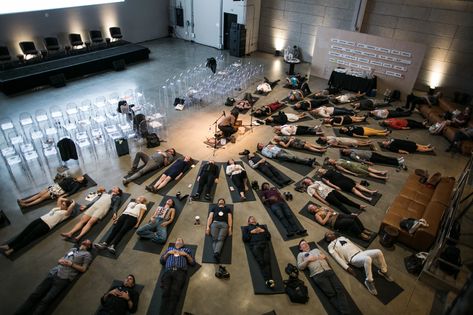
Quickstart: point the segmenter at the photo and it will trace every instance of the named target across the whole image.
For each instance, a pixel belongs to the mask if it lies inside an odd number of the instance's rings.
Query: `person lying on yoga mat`
[[[327,125],[339,126],[344,125],[348,125],[354,123],[366,122],[367,116],[345,115],[341,116],[334,116],[329,118],[325,118],[323,119],[323,123]]]
[[[345,157],[349,157],[351,160],[369,165],[378,164],[384,164],[391,165],[408,170],[406,165],[403,157],[396,158],[394,157],[385,156],[376,152],[366,150],[352,149],[341,149],[341,155]]]
[[[76,242],[77,242],[91,229],[94,224],[105,217],[110,210],[114,212],[115,217],[121,202],[122,190],[118,187],[114,186],[109,194],[107,193],[104,187],[99,187],[97,191],[99,196],[86,206],[81,206],[80,211],[86,210],[79,221],[70,231],[62,233],[60,234],[66,239],[71,239]],[[80,233],[75,237],[72,236],[80,230]]]
[[[204,165],[203,164],[201,171],[198,176],[196,181],[198,186],[197,191],[191,198],[198,200],[203,193],[204,195],[204,200],[210,201],[211,197],[210,194],[214,185],[218,184],[219,167],[216,165],[214,160],[211,160]]]
[[[270,164],[265,159],[254,154],[250,153],[248,156],[248,160],[250,167],[258,170],[276,184],[281,187],[289,184],[292,180],[289,178],[284,178],[279,170]]]
[[[139,196],[135,201],[131,201],[123,212],[119,217],[114,216],[113,221],[113,226],[110,232],[105,240],[99,243],[94,243],[94,247],[100,250],[107,248],[110,253],[115,254],[116,250],[115,248],[122,239],[128,232],[134,228],[137,229],[143,217],[146,210],[147,210],[146,205],[147,201],[144,196]]]
[[[272,272],[270,251],[270,247],[271,235],[268,230],[266,226],[260,226],[254,216],[250,216],[248,219],[248,225],[243,228],[243,232],[242,237],[243,241],[249,244],[250,250],[257,262],[261,270],[265,283],[268,288],[275,288],[275,282],[273,279]]]
[[[271,141],[272,143],[284,148],[291,148],[313,152],[323,153],[327,151],[326,147],[321,147],[304,140],[297,138],[293,136],[274,136]]]
[[[260,118],[272,115],[275,112],[285,105],[285,103],[277,101],[266,105],[264,105],[257,109],[252,112],[253,116],[256,117]]]
[[[286,236],[291,237],[295,235],[295,234],[302,235],[306,233],[306,229],[298,229],[296,221],[293,213],[287,204],[278,190],[274,187],[270,187],[269,183],[266,182],[261,185],[261,195],[263,203],[269,207],[271,211],[278,219],[284,227],[286,231]]]
[[[125,315],[131,313],[135,313],[137,310],[139,299],[139,293],[134,289],[136,282],[134,275],[129,274],[126,278],[121,285],[113,286],[101,297],[99,310],[94,315],[107,315],[116,314]]]
[[[165,244],[167,237],[167,228],[174,220],[176,211],[174,207],[174,201],[171,197],[165,202],[164,206],[158,206],[147,224],[139,228],[136,232],[139,235],[140,239],[147,239],[159,244]]]
[[[159,315],[167,315],[176,314],[176,309],[182,294],[188,276],[187,271],[190,266],[195,266],[195,260],[192,254],[191,249],[185,246],[183,238],[178,237],[175,242],[174,246],[170,245],[160,258],[160,262],[164,267],[164,271],[161,280],[162,296]]]
[[[289,87],[297,89],[299,89],[303,86],[301,85],[307,81],[307,76],[303,76],[302,74],[298,73],[296,74],[289,76],[291,77],[286,77],[286,86]]]
[[[423,145],[409,140],[397,139],[392,139],[386,140],[381,142],[380,145],[384,148],[390,151],[403,154],[406,154],[418,152],[430,152],[434,150],[434,148],[431,144]]]
[[[416,121],[411,119],[397,118],[389,118],[379,122],[379,125],[387,127],[398,130],[422,129],[425,129],[427,121],[421,122]]]
[[[126,186],[130,182],[148,173],[161,168],[167,166],[173,162],[176,154],[175,148],[171,148],[164,151],[157,149],[153,154],[149,155],[141,151],[137,152],[133,160],[132,167],[128,173],[128,177],[123,177],[122,183]],[[141,161],[145,164],[139,169],[138,165]]]
[[[308,242],[303,239],[299,242],[299,248],[300,252],[297,257],[297,266],[299,270],[309,269],[310,278],[314,281],[317,286],[326,296],[329,299],[330,303],[339,314],[347,315],[352,313],[348,303],[344,288],[342,284],[330,266],[325,255],[317,248],[311,250]]]
[[[348,135],[354,137],[358,137],[367,138],[370,136],[386,136],[391,133],[391,131],[386,129],[382,130],[372,128],[368,127],[356,126],[349,126],[347,127],[341,127],[339,130],[340,134]]]
[[[325,106],[322,106],[317,108],[310,111],[310,115],[311,114],[318,117],[328,118],[332,116],[349,115],[351,116],[356,114],[354,111],[350,109],[341,108],[330,106],[329,107]]]
[[[324,105],[329,103],[329,100],[327,96],[319,95],[313,95],[310,99],[302,100],[293,105],[293,107],[297,110],[310,111]]]
[[[381,171],[374,168],[368,165],[361,163],[347,160],[343,159],[330,159],[328,156],[324,161],[324,165],[332,165],[337,169],[348,174],[353,175],[358,177],[361,176],[366,176],[386,180],[388,180],[387,171]]]
[[[28,245],[32,242],[45,235],[53,229],[56,225],[70,217],[76,204],[75,200],[70,200],[63,197],[59,197],[56,204],[57,206],[39,218],[34,220],[26,226],[24,230],[13,239],[7,243],[0,246],[0,250],[2,250],[7,257],[14,252]]]
[[[166,186],[170,182],[173,180],[179,180],[187,170],[191,167],[192,163],[192,159],[190,156],[186,156],[182,159],[179,159],[174,163],[165,171],[154,185],[149,185],[145,187],[146,190],[155,193]]]
[[[245,93],[245,95],[243,99],[237,101],[237,102],[234,107],[235,108],[242,111],[250,109],[256,101],[257,99],[252,96],[251,93]]]
[[[205,230],[206,235],[210,235],[212,237],[212,241],[213,255],[217,263],[221,262],[220,261],[221,251],[225,240],[227,236],[231,236],[232,234],[233,225],[232,210],[226,206],[224,197],[218,199],[217,206],[213,208],[210,212],[207,220],[206,231]]]
[[[401,117],[406,117],[411,115],[412,113],[409,111],[405,110],[401,108],[397,108],[394,110],[382,109],[378,109],[370,111],[369,115],[378,119],[396,118]]]
[[[432,92],[422,96],[417,96],[412,93],[407,96],[406,101],[404,108],[408,109],[410,111],[414,110],[416,106],[417,105],[424,104],[428,104],[429,108],[433,105],[438,105],[439,100],[442,96],[442,92],[438,91],[439,92],[433,92],[432,90]]]
[[[323,134],[322,130],[321,130],[320,126],[311,127],[307,126],[297,125],[284,125],[282,126],[275,126],[273,129],[276,134],[279,135],[291,136],[292,135],[319,135]]]
[[[84,176],[80,175],[75,177],[66,177],[57,182],[52,185],[28,198],[20,199],[17,200],[18,205],[22,208],[26,208],[31,206],[36,205],[46,200],[51,199],[57,199],[60,197],[65,197],[70,196],[77,192],[82,188],[87,186],[88,182]]]
[[[316,143],[323,145],[328,145],[332,147],[345,148],[355,147],[368,146],[373,149],[374,145],[371,140],[363,140],[345,137],[327,136],[322,136],[322,137],[317,138]]]
[[[267,78],[265,76],[264,81],[265,82],[258,84],[258,85],[256,89],[256,94],[263,94],[271,92],[280,80],[271,81]]]
[[[332,256],[340,265],[344,269],[354,276],[356,275],[354,271],[350,266],[351,265],[359,268],[364,267],[366,278],[364,283],[370,293],[377,296],[377,291],[374,282],[372,272],[372,261],[379,267],[378,274],[384,277],[387,281],[392,282],[393,280],[388,272],[388,268],[381,250],[377,249],[362,250],[350,240],[342,236],[337,237],[334,232],[329,231],[325,233],[325,239],[328,243],[329,241],[328,250]]]
[[[372,99],[363,99],[358,102],[352,104],[353,108],[356,110],[374,110],[380,107],[385,107],[389,105],[390,103],[384,100]]]
[[[357,93],[347,93],[333,97],[330,99],[332,103],[337,104],[343,104],[357,101],[364,97],[366,93],[363,93],[359,92]]]
[[[248,180],[246,172],[244,168],[240,164],[236,164],[234,160],[230,158],[227,162],[225,173],[229,176],[236,187],[238,192],[240,196],[241,201],[245,201],[246,199],[246,195],[245,195],[248,190],[247,181]]]
[[[337,212],[329,207],[321,207],[311,203],[308,207],[308,213],[314,214],[314,218],[317,222],[323,226],[328,226],[333,229],[340,232],[345,233],[350,233],[358,237],[363,240],[368,241],[371,237],[371,232],[364,227],[358,216],[341,213]]]
[[[46,314],[49,307],[53,304],[60,293],[80,274],[86,272],[92,260],[92,256],[89,251],[92,244],[90,240],[84,240],[80,245],[71,249],[62,257],[58,261],[56,266],[49,270],[47,275],[15,313],[16,315]]]
[[[373,199],[365,195],[365,193],[371,196],[378,192],[375,190],[371,190],[367,188],[359,183],[335,170],[331,169],[326,169],[321,167],[317,171],[317,175],[319,175],[324,183],[333,188],[339,190],[350,193],[350,192],[369,202]]]
[[[300,113],[296,114],[290,113],[286,113],[282,111],[281,111],[276,114],[277,115],[271,116],[265,119],[265,123],[268,125],[273,124],[279,125],[283,125],[289,122],[295,122],[302,118],[307,117],[307,113]]]
[[[299,164],[306,165],[314,167],[318,164],[315,158],[302,158],[298,157],[275,145],[271,144],[265,145],[262,143],[257,143],[257,150],[260,151],[262,155],[268,158],[273,159]]]

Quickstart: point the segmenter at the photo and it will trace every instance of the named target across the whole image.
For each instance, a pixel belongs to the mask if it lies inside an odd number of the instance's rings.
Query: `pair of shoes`
[[[125,179],[124,180],[123,178],[122,183],[125,187],[127,186],[129,182]]]
[[[387,271],[386,272],[382,272],[379,268],[378,270],[378,274],[383,277],[389,282],[393,282],[394,281],[393,279]]]
[[[216,277],[220,279],[228,279],[230,278],[230,274],[229,273],[224,266],[220,265],[217,272],[215,274]]]
[[[273,289],[275,286],[275,281],[271,279],[270,279],[265,282],[265,283],[268,288]]]
[[[210,201],[211,199],[211,198],[210,194],[206,194],[204,197],[205,200]]]
[[[377,295],[378,293],[375,286],[373,281],[364,280],[366,281],[364,283],[368,290],[372,295]]]
[[[260,125],[264,125],[265,123],[265,121],[261,120],[256,120],[256,123],[257,121]]]
[[[258,191],[259,189],[259,185],[258,181],[254,180],[251,182],[251,186],[253,190]]]
[[[99,243],[95,243],[93,244],[94,248],[96,248],[100,250],[102,250],[106,248],[107,248],[108,244],[105,242],[101,242]]]
[[[306,229],[302,229],[298,231],[295,233],[298,235],[305,235],[307,231]]]
[[[220,262],[220,258],[221,254],[217,252],[213,254],[213,256],[216,262],[218,263]]]
[[[111,245],[107,247],[107,249],[111,254],[115,255],[116,253],[116,251],[114,245]]]
[[[239,155],[249,155],[250,153],[251,152],[247,149],[244,149],[244,151],[240,152]]]
[[[289,192],[284,192],[283,194],[285,198],[286,202],[287,201],[293,200],[293,195]]]
[[[154,186],[150,185],[146,185],[148,186],[145,186],[145,190],[151,192],[153,192],[154,194],[155,190]]]

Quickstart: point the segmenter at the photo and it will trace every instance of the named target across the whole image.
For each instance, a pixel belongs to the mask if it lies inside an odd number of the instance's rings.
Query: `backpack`
[[[291,302],[296,303],[304,304],[308,302],[309,298],[308,293],[308,289],[303,280],[298,279],[299,271],[297,267],[290,263],[288,263],[284,271],[289,275],[288,279],[284,281],[286,294],[290,297]]]
[[[152,148],[156,147],[160,145],[160,140],[156,133],[150,133],[146,135],[147,148]]]

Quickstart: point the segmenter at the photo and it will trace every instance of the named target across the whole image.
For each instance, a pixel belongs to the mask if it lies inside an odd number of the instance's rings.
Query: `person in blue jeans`
[[[142,227],[138,229],[136,233],[143,239],[148,239],[155,243],[162,244],[166,243],[167,235],[167,227],[174,221],[175,215],[174,200],[170,197],[163,206],[158,206],[147,224]]]
[[[212,209],[209,214],[205,233],[212,236],[212,246],[215,260],[218,264],[220,261],[221,250],[227,235],[231,237],[233,223],[232,212],[230,208],[225,205],[225,199],[219,197],[217,204],[217,206]]]

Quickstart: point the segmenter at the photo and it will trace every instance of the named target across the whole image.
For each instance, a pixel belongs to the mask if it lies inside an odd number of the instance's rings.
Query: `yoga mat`
[[[366,138],[362,138],[351,136],[345,134],[341,134],[340,131],[340,127],[333,127],[332,129],[335,135],[335,136],[340,137],[351,137],[361,139],[366,139],[366,140],[375,138],[379,139],[388,137],[388,135],[384,136],[370,136]]]
[[[220,260],[219,264],[231,264],[232,256],[232,236],[226,236],[221,252]],[[204,246],[202,258],[202,263],[217,263],[213,255],[212,239],[211,235],[205,235]],[[234,215],[234,208],[232,204],[226,204],[231,209],[232,213],[233,222],[235,222]],[[208,213],[210,214],[211,209],[218,206],[215,204],[210,204]],[[208,216],[205,220],[206,221],[202,220],[206,225]]]
[[[123,285],[123,280],[113,280],[111,285],[107,292],[108,292],[112,289],[111,288]],[[138,296],[140,296],[144,288],[144,286],[139,284],[135,284],[134,289],[138,294]],[[101,305],[99,302],[99,308],[98,306],[97,311],[99,311],[101,307]],[[138,302],[138,306],[137,311],[139,308],[139,299]],[[128,312],[127,314],[129,314]]]
[[[254,94],[266,96],[270,94],[271,92],[272,91],[266,92],[256,90],[252,93]]]
[[[108,211],[106,215],[100,220],[96,222],[86,234],[83,238],[84,239],[88,239],[94,242],[97,237],[105,227],[111,219],[113,216],[113,211]],[[117,208],[119,211],[128,198],[132,195],[131,194],[123,192],[121,198],[120,204],[118,208]],[[71,238],[62,238],[66,241],[73,243],[75,243],[75,241]],[[74,234],[77,235],[80,233],[80,229],[79,231]],[[62,231],[65,232],[67,231]]]
[[[168,166],[165,166],[144,174],[140,177],[132,181],[134,183],[138,185],[141,185],[146,181],[152,177],[157,173],[163,169],[167,167]],[[174,158],[174,161],[180,158],[183,158],[183,155],[176,152],[176,154]],[[145,166],[143,165],[139,167],[138,170],[142,169]],[[127,175],[123,177],[126,178],[130,177]]]
[[[332,305],[329,299],[323,292],[315,283],[310,276],[310,273],[307,267],[303,272],[311,286],[319,299],[327,314],[332,315],[338,315],[339,313]],[[348,302],[349,308],[352,310],[351,315],[362,315],[360,310],[349,294],[346,289],[342,284],[344,292]],[[298,244],[289,248],[297,260],[297,256],[299,253],[299,249]],[[317,248],[314,242],[308,242],[311,249]]]
[[[283,104],[282,105],[280,108],[270,114],[272,115],[286,108],[287,107],[288,107],[287,105]],[[257,117],[252,114],[254,113],[250,114],[254,117],[256,118],[254,119],[263,119],[269,117],[269,115]]]
[[[162,268],[157,280],[148,309],[146,313],[148,315],[152,315],[159,314],[159,310],[162,302],[162,295],[161,280],[164,272],[164,268]],[[176,314],[182,314],[184,305],[186,292],[189,284],[190,278],[202,267],[196,262],[194,266],[188,266],[188,276],[182,289],[180,296],[179,301],[176,308]],[[192,256],[195,257],[197,249],[197,245],[187,245],[186,243],[185,247],[190,248],[192,252]],[[169,246],[174,246],[174,243],[170,243]]]
[[[252,170],[254,170],[263,177],[269,182],[273,184],[275,186],[281,188],[283,188],[293,183],[294,181],[282,172],[283,171],[278,170],[281,175],[282,178],[289,181],[283,186],[280,186],[278,185],[265,175],[257,168],[256,168]],[[241,160],[249,166],[249,163],[248,156],[243,156],[242,155]],[[273,167],[274,167],[272,164],[267,161],[265,162],[269,164]]]
[[[178,180],[175,179],[170,181],[167,185],[158,191],[157,194],[161,195],[162,196],[166,196],[173,187],[193,168],[192,166],[196,167],[194,166],[200,161],[193,159],[192,158],[192,163],[191,167],[188,168]],[[160,176],[158,176],[151,184],[150,182],[150,186],[152,186],[159,180]],[[173,165],[175,163],[174,161]]]
[[[434,156],[438,155],[434,152],[436,151],[423,152],[419,152],[415,151],[417,152],[406,154],[401,154],[404,156],[408,156],[413,154],[428,155]],[[382,142],[378,142],[379,146],[381,150],[382,151],[386,152],[390,152],[400,154],[400,153],[395,152],[388,150],[381,145]]]
[[[376,288],[378,293],[375,297],[381,302],[386,305],[399,295],[405,290],[395,282],[390,282],[380,275],[378,273],[379,268],[373,262],[372,266],[372,270],[374,282]],[[356,274],[356,278],[363,286],[366,278],[364,268],[359,268],[351,265]],[[317,243],[329,255],[328,248],[329,243],[323,239]],[[367,294],[370,294],[367,289]]]
[[[322,157],[325,153],[326,152],[317,152],[311,151],[304,149],[298,149],[291,147],[287,147],[289,148],[284,148],[282,149],[295,152],[299,152],[308,154]],[[307,139],[306,141],[308,141]]]
[[[299,100],[295,100],[293,101],[288,98],[290,97],[287,97],[283,99],[279,102],[285,102],[292,105],[296,104]]]
[[[378,178],[375,178],[368,175],[361,175],[357,176],[340,171],[334,166],[332,165],[330,165],[328,166],[340,172],[346,176],[352,176],[358,179],[360,178],[363,179],[376,182],[383,184],[386,184],[387,180]],[[342,157],[341,159],[349,161],[353,163],[357,163],[358,162],[352,161],[347,157]],[[388,181],[389,179],[389,172],[388,174]]]
[[[269,251],[271,264],[272,278],[275,282],[275,288],[268,288],[265,283],[260,267],[257,262],[250,249],[249,243],[245,242],[244,241],[244,245],[246,254],[251,277],[254,291],[254,294],[281,294],[285,293],[285,289],[281,273],[278,266],[278,262],[271,242],[269,242]],[[241,227],[242,234],[245,226],[241,226]],[[267,229],[267,225],[260,225],[263,227]]]
[[[1,223],[0,221],[0,228],[6,227],[7,226],[11,224],[11,222],[10,221],[6,215],[3,210],[0,210],[0,217],[4,218],[3,219]]]
[[[230,195],[232,200],[232,203],[245,202],[245,201],[241,201],[241,199],[240,194],[239,194],[235,185],[230,177],[226,173],[226,163],[220,163],[225,173],[225,176],[229,190]],[[248,189],[245,193],[246,199],[246,201],[254,201],[256,200],[252,189],[250,183],[249,179],[247,179],[246,182]],[[242,161],[235,161],[235,164],[238,164],[244,167]],[[234,187],[233,191],[229,188]]]
[[[308,113],[305,117],[301,118],[298,120],[294,122],[289,122],[289,121],[285,124],[301,123],[299,122],[311,121],[315,119],[309,114]],[[266,123],[266,125],[274,127],[275,126],[281,126],[281,124],[277,124],[273,122],[272,122],[269,124]]]
[[[377,163],[372,166],[375,167],[377,165],[389,167],[396,168],[397,170],[398,166],[387,164],[381,163]],[[341,148],[338,153],[339,153],[339,158],[342,159],[353,160],[348,156],[346,156],[342,155],[341,150]],[[389,151],[389,152],[393,153],[390,151]]]
[[[203,192],[199,199],[193,199],[193,201],[211,203],[213,203],[214,198],[216,190],[218,183],[214,183],[214,184],[210,192],[210,200],[206,200],[205,197],[204,199],[205,195]],[[204,165],[208,163],[208,161],[202,161],[199,170],[197,174],[198,174],[193,185],[191,196],[194,196],[197,192],[199,185],[197,179],[201,174]],[[214,164],[217,165],[218,169],[218,173],[217,178],[219,178],[219,176],[221,169],[221,164],[217,163]]]
[[[147,239],[141,239],[139,236],[133,248],[135,250],[146,252],[154,254],[160,254],[165,244],[159,244]],[[175,206],[174,205],[175,211],[175,216],[173,222],[167,226],[167,235],[170,235],[174,226],[178,219],[186,203],[187,199],[188,198],[184,198],[181,202],[177,197],[171,196],[164,196],[159,205],[160,206],[164,206],[166,202],[169,198],[173,199]]]
[[[275,162],[301,175],[301,176],[305,176],[309,173],[315,169],[312,166],[295,163],[284,161],[283,161],[276,159],[270,159],[270,160]]]
[[[326,225],[322,227],[324,227],[346,237],[350,239],[355,243],[365,248],[368,248],[371,243],[373,242],[377,235],[376,231],[372,234],[371,238],[367,241],[361,239],[357,236],[351,234],[345,233],[343,233],[337,230],[333,230],[329,225]],[[312,220],[318,224],[319,223],[315,221],[315,219],[314,215],[309,212],[307,207],[311,204],[316,204],[312,202],[308,202],[298,213]]]
[[[28,212],[42,208],[46,205],[50,204],[51,203],[56,203],[57,199],[46,199],[40,203],[26,208],[20,208],[23,214],[24,213],[28,213]],[[87,180],[87,185],[78,190],[75,195],[79,192],[88,189],[97,185],[97,184],[89,175],[85,174],[83,175]],[[32,196],[28,196],[28,197],[22,199],[26,199]]]
[[[109,249],[98,250],[98,255],[114,259],[118,259],[121,254],[128,243],[137,230],[133,228],[133,229],[127,232],[119,243],[115,248],[116,251],[115,254],[111,254],[108,250]],[[155,202],[148,202],[146,206],[147,208],[140,223],[140,227],[143,222],[144,219],[149,211],[153,206]],[[113,228],[113,224],[109,230],[102,238],[99,242],[103,242],[111,232]],[[136,199],[131,199],[130,202],[135,200]]]
[[[281,222],[271,210],[269,206],[263,202],[262,197],[262,193],[260,190],[257,194],[258,197],[261,202],[271,218],[277,229],[284,241],[300,238],[307,236],[307,233],[301,234],[302,235],[296,234],[294,236],[288,237],[286,234],[286,230],[282,223]],[[305,229],[292,211],[292,209],[291,208],[291,212],[296,223],[296,226],[298,230],[305,230]],[[284,199],[283,201],[287,206],[287,203]]]

